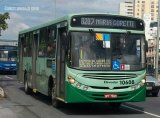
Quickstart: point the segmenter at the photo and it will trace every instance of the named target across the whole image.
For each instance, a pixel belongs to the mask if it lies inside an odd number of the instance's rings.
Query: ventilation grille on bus
[[[96,89],[111,89],[108,87],[104,87],[94,86],[90,86],[91,88]],[[123,86],[119,87],[115,87],[112,89],[125,89],[131,87],[129,86]]]
[[[86,78],[97,79],[110,80],[125,79],[135,78],[138,76],[135,74],[125,74],[121,73],[123,74],[119,73],[113,73],[115,74],[111,73],[113,74],[109,73],[91,73],[89,74],[83,74],[82,77]]]

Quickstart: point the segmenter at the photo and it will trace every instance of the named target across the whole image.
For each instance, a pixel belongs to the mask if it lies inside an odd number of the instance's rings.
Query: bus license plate
[[[105,94],[104,97],[107,98],[117,98],[117,95],[115,94]]]

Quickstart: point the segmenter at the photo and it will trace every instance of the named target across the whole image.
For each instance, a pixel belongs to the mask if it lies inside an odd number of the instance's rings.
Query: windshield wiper
[[[92,35],[94,35],[95,34],[94,29],[89,29],[89,33]]]
[[[124,39],[127,39],[131,33],[130,31],[127,31],[124,37]]]

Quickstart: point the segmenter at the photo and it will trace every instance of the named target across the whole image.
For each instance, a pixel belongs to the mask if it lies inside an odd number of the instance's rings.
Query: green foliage
[[[5,30],[8,28],[8,24],[6,22],[7,19],[10,19],[9,13],[7,12],[3,14],[0,14],[0,29]]]

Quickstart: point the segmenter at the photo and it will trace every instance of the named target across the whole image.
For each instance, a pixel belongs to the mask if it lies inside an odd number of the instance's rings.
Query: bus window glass
[[[26,33],[28,34],[25,34],[25,41],[23,43],[24,48],[23,52],[24,50],[24,55],[27,57],[31,56],[31,51],[32,47],[31,49],[32,43],[32,36],[31,38],[30,33]],[[26,45],[27,45],[27,46],[26,47]]]
[[[48,33],[46,34],[48,34],[47,47],[47,57],[55,57],[56,44],[55,37],[55,29],[52,27],[48,29]]]
[[[27,42],[25,39],[25,37],[22,41],[23,51],[22,49],[22,54],[25,58],[27,55],[27,50],[26,52],[27,45],[26,41]]]
[[[111,49],[109,48],[104,48],[103,45],[103,41],[98,41],[94,38],[96,37],[90,33],[80,32],[72,32],[71,35],[71,66],[78,69],[91,70],[101,69],[104,70],[110,70],[111,68]]]
[[[111,36],[112,40],[111,44],[112,50],[112,62],[116,61],[117,62],[120,64],[118,70],[137,70],[141,69],[145,67],[144,58],[141,57],[146,56],[141,52],[144,52],[144,45],[142,45],[144,42],[145,40],[144,35],[128,34],[130,35],[124,34],[112,34]],[[112,68],[113,70],[115,69],[113,68]],[[142,41],[143,43],[141,43]]]
[[[16,61],[17,55],[17,51],[16,50],[14,51],[9,51],[8,54],[8,59],[11,61]]]
[[[29,57],[32,56],[32,42],[33,38],[33,34],[32,31],[29,35],[28,44],[28,55]]]
[[[138,35],[134,34],[126,35],[124,32],[123,34],[117,33],[95,33],[96,35],[90,34],[92,33],[78,32],[72,32],[71,35],[71,66],[74,68],[86,70],[133,70],[137,70],[141,69],[145,67],[144,58],[141,57],[146,56],[141,52],[144,52],[143,47],[144,47],[141,42],[145,41],[144,35]],[[118,69],[114,69],[113,66],[113,62],[118,62]],[[105,37],[105,41],[104,39],[100,39]],[[101,38],[101,34],[103,35]]]
[[[15,46],[1,46],[0,51],[0,61],[16,61],[17,55],[17,47]]]
[[[40,32],[40,38],[39,43],[38,56],[45,56],[46,52],[46,29],[41,29]]]

